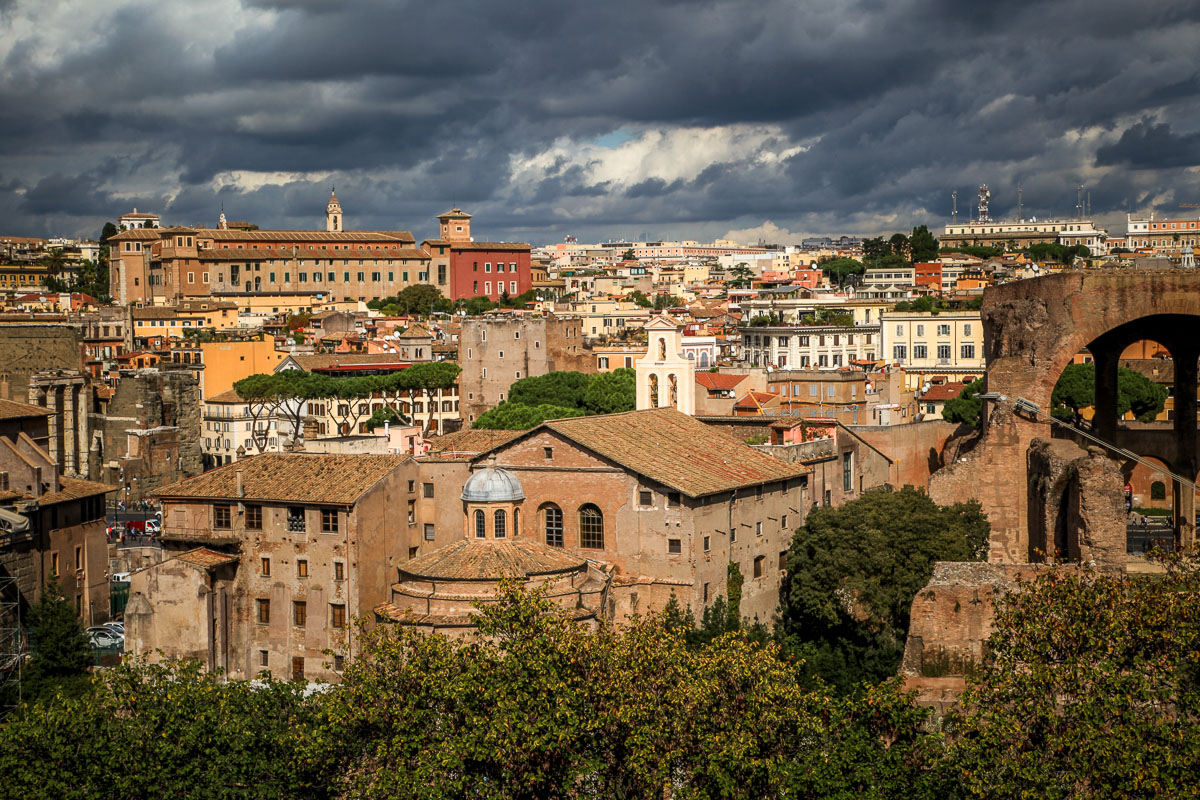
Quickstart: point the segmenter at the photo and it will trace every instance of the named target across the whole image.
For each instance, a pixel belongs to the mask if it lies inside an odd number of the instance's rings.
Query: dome
[[[462,500],[470,502],[509,502],[524,500],[523,490],[517,477],[512,472],[491,466],[472,473],[465,483],[462,492]]]

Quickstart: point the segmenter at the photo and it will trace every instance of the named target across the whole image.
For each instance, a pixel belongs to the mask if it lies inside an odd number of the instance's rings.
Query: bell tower
[[[332,232],[339,232],[344,230],[342,209],[340,203],[333,190],[331,188],[331,196],[327,205],[326,216],[326,230]]]

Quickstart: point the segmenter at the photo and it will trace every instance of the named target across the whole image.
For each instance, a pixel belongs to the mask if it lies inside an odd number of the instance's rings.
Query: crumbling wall
[[[1088,563],[1103,569],[1123,569],[1126,561],[1126,531],[1124,509],[1124,485],[1119,463],[1108,458],[1101,447],[1083,448],[1071,441],[1034,439],[1028,451],[1030,562],[1046,559]]]

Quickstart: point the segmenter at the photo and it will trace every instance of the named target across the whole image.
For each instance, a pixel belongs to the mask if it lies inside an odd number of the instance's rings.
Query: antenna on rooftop
[[[1023,220],[1023,200],[1022,189],[1020,183],[1018,183],[1018,210],[1017,221],[1020,222]]]
[[[1091,215],[1090,189],[1087,193],[1086,208],[1086,216],[1090,217]]]
[[[957,222],[957,192],[955,189],[952,193],[952,222],[955,223]]]
[[[1083,217],[1083,185],[1079,184],[1077,188],[1077,194],[1076,217],[1077,219]]]

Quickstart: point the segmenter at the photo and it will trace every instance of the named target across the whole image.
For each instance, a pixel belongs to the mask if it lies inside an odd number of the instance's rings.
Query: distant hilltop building
[[[1107,232],[1096,228],[1091,219],[1024,220],[1007,222],[991,220],[974,220],[964,223],[954,223],[946,225],[940,238],[940,246],[952,248],[967,246],[985,246],[1016,250],[1040,243],[1057,243],[1065,245],[1087,245],[1093,254],[1103,254],[1106,250]]]
[[[394,296],[409,285],[433,285],[451,300],[485,295],[493,300],[520,295],[533,287],[529,243],[473,242],[470,233],[470,215],[457,208],[439,216],[439,237],[418,244],[409,231],[374,231],[346,230],[344,208],[332,190],[325,209],[325,230],[259,230],[249,223],[227,221],[222,210],[216,229],[200,226],[161,227],[158,216],[135,211],[120,217],[125,230],[110,238],[110,295],[121,304],[175,304],[190,298],[226,299],[310,296],[328,302],[354,302]]]

